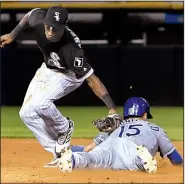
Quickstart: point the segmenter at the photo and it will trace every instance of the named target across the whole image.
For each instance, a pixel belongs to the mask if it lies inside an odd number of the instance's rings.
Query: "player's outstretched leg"
[[[70,147],[66,148],[64,148],[61,153],[61,157],[59,161],[58,166],[61,171],[65,173],[67,172],[71,172],[73,168],[74,160],[73,162],[72,149],[71,151]]]
[[[149,173],[156,173],[157,169],[157,162],[155,158],[153,157],[152,156],[149,152],[147,148],[141,145],[142,146],[137,146],[137,152],[138,156],[142,159],[144,169]]]

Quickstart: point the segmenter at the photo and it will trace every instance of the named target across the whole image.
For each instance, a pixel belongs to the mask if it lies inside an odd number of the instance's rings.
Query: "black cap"
[[[54,6],[50,8],[47,12],[46,16],[44,20],[44,24],[49,25],[47,26],[52,27],[58,30],[60,29],[64,29],[66,23],[68,19],[68,11],[64,8],[58,6]]]

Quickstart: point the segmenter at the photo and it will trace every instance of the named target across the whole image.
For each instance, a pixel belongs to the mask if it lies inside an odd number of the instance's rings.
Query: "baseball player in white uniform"
[[[84,55],[84,52],[81,46],[80,40],[76,34],[67,26],[68,14],[67,10],[64,8],[55,6],[52,7],[46,12],[39,8],[33,9],[24,16],[20,22],[11,32],[0,37],[0,47],[4,47],[14,41],[27,26],[32,27],[37,43],[44,57],[44,61],[39,69],[38,69],[29,86],[26,93],[23,104],[20,111],[20,116],[24,123],[29,128],[40,143],[44,148],[46,150],[53,153],[54,159],[45,166],[48,167],[55,167],[59,164],[61,151],[66,147],[70,145],[71,135],[73,131],[74,125],[73,121],[63,116],[56,107],[53,102],[61,98],[70,93],[80,86],[85,81],[86,81],[95,94],[106,104],[109,109],[108,115],[116,113],[116,107],[105,87],[95,74],[93,69],[87,61]]]

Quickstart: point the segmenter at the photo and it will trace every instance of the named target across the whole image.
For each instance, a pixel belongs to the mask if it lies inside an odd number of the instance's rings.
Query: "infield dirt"
[[[158,161],[158,170],[156,174],[150,174],[141,172],[119,171],[97,170],[75,170],[71,173],[63,174],[65,173],[60,172],[58,168],[43,168],[44,164],[48,163],[52,158],[52,154],[44,150],[41,146],[36,139],[6,139],[2,138],[1,141],[1,183],[132,183],[183,183],[183,167],[176,167],[172,165],[168,159],[161,159],[158,154],[156,157]],[[92,141],[89,139],[73,139],[72,142],[73,145],[86,145]],[[173,142],[176,147],[180,152],[181,155],[183,155],[183,142]]]

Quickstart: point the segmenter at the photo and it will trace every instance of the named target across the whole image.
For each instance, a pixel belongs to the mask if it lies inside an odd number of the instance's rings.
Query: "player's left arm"
[[[169,138],[162,128],[160,128],[159,131],[159,138],[158,136],[159,144],[159,149],[161,157],[168,157],[172,164],[175,165],[181,165],[183,164],[183,160],[181,156],[174,146]]]
[[[170,160],[173,165],[183,165],[183,160],[179,153],[175,148],[172,152],[173,153],[168,154],[167,156]]]
[[[79,50],[72,51],[70,62],[70,64],[68,63],[69,68],[75,73],[77,80],[78,81],[82,81],[86,80],[88,84],[88,85],[96,95],[97,96],[104,102],[109,109],[109,114],[117,114],[116,107],[108,92],[106,88],[100,80],[94,73],[94,71],[93,69],[87,61],[87,60],[84,55],[84,51],[81,49],[77,49]],[[70,48],[72,48],[73,47],[71,45]],[[74,49],[70,49],[72,50]]]
[[[97,76],[93,73],[86,79],[86,80],[89,86],[96,95],[97,96],[104,102],[109,109],[109,114],[114,114],[118,113],[116,111],[116,107],[107,90],[105,86],[104,85]]]

